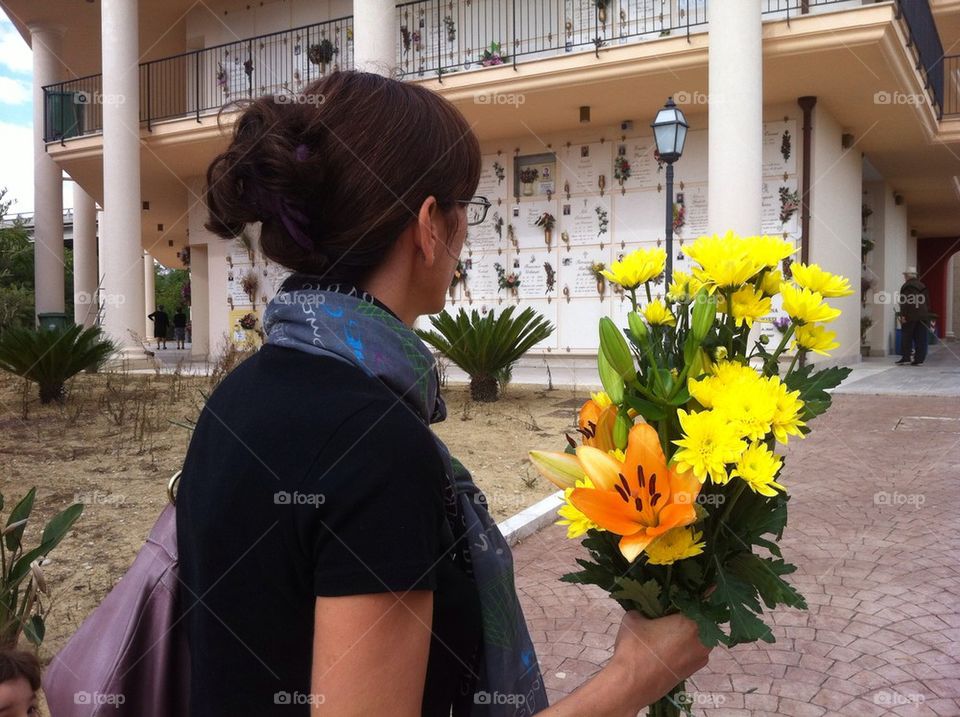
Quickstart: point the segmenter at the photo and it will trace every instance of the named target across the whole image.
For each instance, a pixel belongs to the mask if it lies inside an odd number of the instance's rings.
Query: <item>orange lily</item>
[[[675,465],[668,467],[656,430],[646,423],[640,423],[631,428],[623,463],[607,452],[591,446],[580,446],[576,452],[578,460],[595,488],[574,488],[568,501],[601,528],[622,536],[619,546],[621,552],[628,561],[634,561],[654,539],[673,528],[692,524],[696,521],[695,501],[702,486],[691,470],[680,472]]]
[[[605,394],[597,394],[584,403],[579,412],[578,421],[578,431],[583,437],[582,444],[594,447],[605,452],[615,448],[613,437],[613,432],[617,414],[617,406],[611,403]]]

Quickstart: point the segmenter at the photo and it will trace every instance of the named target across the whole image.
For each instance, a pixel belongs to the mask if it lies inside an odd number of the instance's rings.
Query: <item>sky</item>
[[[0,187],[7,187],[7,199],[16,200],[10,209],[11,215],[20,212],[32,212],[34,207],[33,186],[32,51],[6,16],[0,13],[0,144],[4,152],[0,156]],[[66,207],[72,206],[72,191],[65,191],[64,202]]]

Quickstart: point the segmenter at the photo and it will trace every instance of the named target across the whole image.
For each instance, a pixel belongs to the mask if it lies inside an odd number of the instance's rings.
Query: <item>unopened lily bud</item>
[[[632,355],[623,334],[609,317],[603,317],[600,321],[599,329],[600,333],[600,344],[601,352],[605,354],[610,366],[624,379],[633,378],[636,371]]]
[[[613,437],[615,447],[620,450],[625,450],[628,442],[629,431],[633,424],[626,414],[619,412],[614,424]]]
[[[697,294],[694,300],[691,328],[693,334],[698,342],[703,341],[713,324],[717,311],[717,305],[716,298],[708,293],[705,289],[701,289]]]
[[[628,325],[632,335],[633,335],[636,340],[642,343],[647,340],[648,330],[646,325],[641,316],[636,311],[631,311],[628,315]]]
[[[605,352],[601,350],[598,354],[598,372],[604,389],[612,403],[619,405],[623,402],[624,392],[624,381],[622,375],[617,372],[610,364],[606,357]]]

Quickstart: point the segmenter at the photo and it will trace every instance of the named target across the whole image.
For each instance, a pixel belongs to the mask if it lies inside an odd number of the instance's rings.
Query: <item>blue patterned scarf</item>
[[[440,392],[435,358],[416,334],[375,298],[349,285],[330,284],[318,278],[295,274],[287,279],[264,313],[263,323],[267,343],[319,355],[327,355],[352,363],[382,382],[428,424],[444,420],[447,414]],[[450,454],[444,443],[434,434],[449,479],[444,491],[447,517],[462,549],[462,560],[474,577],[480,597],[483,629],[483,655],[468,714],[472,717],[527,717],[549,706],[537,660],[516,593],[511,551],[487,509],[486,499],[474,483],[468,470]]]

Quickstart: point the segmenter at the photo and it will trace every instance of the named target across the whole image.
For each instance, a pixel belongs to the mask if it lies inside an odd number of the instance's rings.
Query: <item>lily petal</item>
[[[634,534],[641,530],[642,526],[633,519],[637,512],[616,493],[611,491],[584,488],[575,488],[570,495],[569,502],[600,527],[621,536]]]
[[[577,481],[585,477],[584,471],[576,456],[567,453],[538,451],[530,451],[529,456],[533,464],[541,475],[562,490],[574,487]]]
[[[610,491],[614,490],[614,485],[619,482],[619,474],[624,470],[622,464],[605,451],[591,446],[581,446],[575,451],[583,470],[597,488]]]
[[[682,503],[673,503],[664,507],[658,515],[659,523],[655,528],[647,528],[647,534],[656,537],[675,527],[680,527],[692,524],[696,519],[696,512],[695,508],[692,504]]]
[[[653,537],[644,532],[640,532],[636,534],[622,537],[619,546],[621,553],[628,561],[633,562],[646,548],[653,540]]]

